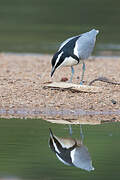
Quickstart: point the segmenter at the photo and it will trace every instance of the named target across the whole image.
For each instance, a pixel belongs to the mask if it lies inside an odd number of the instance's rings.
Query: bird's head
[[[51,77],[52,77],[57,67],[58,68],[60,66],[63,61],[63,55],[62,57],[63,52],[58,51],[53,57],[51,62],[52,66]]]

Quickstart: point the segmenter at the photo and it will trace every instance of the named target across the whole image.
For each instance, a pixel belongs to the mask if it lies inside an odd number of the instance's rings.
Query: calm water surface
[[[119,21],[120,17],[120,0],[99,0],[101,1],[93,0],[32,0],[0,0],[0,51],[9,52],[26,52],[49,53],[54,53],[57,48],[62,41],[69,37],[88,31],[93,28],[99,29],[100,33],[97,38],[97,42],[96,47],[94,53],[99,53],[106,50],[109,51],[113,50],[116,51],[120,51],[120,25]]]
[[[77,179],[90,180],[98,179],[96,180],[107,179],[112,180],[119,179],[120,175],[120,139],[120,123],[105,124],[92,126],[88,125],[83,125],[82,127],[84,135],[84,145],[87,147],[92,159],[93,166],[95,167],[95,170],[90,172],[85,171],[78,168],[66,166],[57,159],[55,155],[48,146],[49,132],[49,126],[57,136],[69,137],[68,126],[66,125],[53,124],[40,120],[31,119],[25,120],[13,119],[9,120],[1,119],[0,122],[0,176],[1,178],[5,177],[13,179],[15,178],[21,180],[41,180],[45,179],[58,180],[63,180],[67,179],[72,180]],[[80,137],[80,129],[79,125],[73,125],[73,137],[79,139]]]

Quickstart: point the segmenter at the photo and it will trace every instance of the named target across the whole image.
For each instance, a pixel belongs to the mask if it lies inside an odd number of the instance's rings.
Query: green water
[[[120,17],[120,0],[99,0],[101,1],[93,0],[33,0],[0,0],[0,52],[26,52],[49,53],[54,53],[57,48],[62,41],[69,37],[88,31],[93,28],[99,29],[100,33],[97,38],[97,44],[94,52],[97,52],[105,50],[120,50],[120,34],[119,36],[120,29],[120,25],[119,21]]]
[[[17,177],[22,180],[26,179],[29,180],[41,180],[45,179],[58,180],[63,180],[67,179],[72,180],[76,180],[80,179],[84,180],[105,179],[114,180],[114,179],[118,180],[120,176],[120,140],[120,123],[97,125],[92,126],[88,125],[82,125],[84,136],[85,136],[84,143],[88,148],[88,150],[92,158],[93,165],[96,169],[94,171],[90,172],[73,167],[66,166],[57,159],[55,155],[48,146],[48,141],[49,133],[48,128],[50,127],[56,135],[65,137],[69,137],[68,129],[67,125],[52,124],[41,120],[30,119],[26,120],[22,119],[22,120],[16,119],[18,120],[7,120],[3,119],[5,120],[0,120],[0,177]],[[79,125],[73,125],[73,137],[79,138]]]

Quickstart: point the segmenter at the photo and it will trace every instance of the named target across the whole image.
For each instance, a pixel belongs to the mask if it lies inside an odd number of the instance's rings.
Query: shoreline
[[[43,109],[55,109],[62,112],[65,108],[71,111],[78,109],[85,111],[105,112],[110,111],[116,112],[120,110],[120,85],[115,85],[109,84],[102,82],[94,82],[93,86],[103,87],[103,92],[94,94],[90,93],[77,93],[68,91],[64,91],[53,89],[45,89],[43,88],[46,82],[59,82],[63,77],[67,77],[69,79],[71,73],[70,68],[66,67],[57,69],[53,78],[50,77],[51,67],[51,55],[42,55],[44,54],[37,55],[29,54],[25,55],[24,53],[18,55],[9,53],[0,53],[0,68],[1,66],[0,75],[0,110],[3,109],[6,111],[12,110],[16,111],[20,109],[27,109],[31,111],[35,109],[39,111]],[[89,82],[98,77],[106,77],[115,82],[120,82],[120,57],[96,57],[94,56],[89,59],[85,61],[86,66],[85,79],[85,85],[89,84]],[[42,118],[46,120],[56,120],[60,122],[62,120],[72,122],[72,123],[81,121],[82,123],[86,122],[91,123],[95,120],[96,122],[103,121],[120,121],[120,114],[110,114],[94,115],[90,114],[89,116],[84,117],[79,114],[77,117],[73,115],[69,114],[65,116],[57,114],[54,116],[44,114],[44,116],[38,113],[32,115],[28,114],[24,115],[24,118]],[[75,67],[75,75],[72,81],[77,84],[79,83],[81,74],[81,64],[76,66]],[[0,118],[23,118],[23,115],[14,113],[12,114],[0,114]]]
[[[47,56],[51,56],[52,58],[53,54],[51,54],[47,53],[49,54],[39,53],[33,53],[35,52],[31,53],[27,52],[25,53],[19,52],[21,53],[17,52],[1,52],[0,54],[8,55],[9,57],[9,55],[24,56],[34,56],[32,57],[36,56],[35,57]],[[95,59],[100,58],[109,58],[107,59],[112,58],[120,58],[120,55],[113,55],[110,53],[106,54],[108,53],[99,53],[101,54],[105,54],[103,55],[94,55],[89,57],[88,59],[90,59],[97,58]]]

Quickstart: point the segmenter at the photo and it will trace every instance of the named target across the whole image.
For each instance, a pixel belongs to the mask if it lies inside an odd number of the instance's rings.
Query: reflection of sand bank
[[[0,178],[0,180],[20,180],[22,179],[12,177],[9,177],[5,178]]]
[[[66,68],[56,70],[54,77],[51,80],[50,74],[51,70],[51,66],[50,62],[52,57],[48,55],[29,55],[25,56],[23,55],[1,54],[0,57],[0,110],[3,109],[8,112],[11,110],[16,111],[19,109],[27,109],[31,111],[36,110],[40,111],[43,109],[47,109],[54,108],[60,111],[67,109],[71,111],[75,109],[81,109],[81,110],[105,112],[106,111],[118,111],[120,106],[120,91],[119,93],[120,85],[112,85],[101,82],[95,82],[93,85],[101,87],[107,87],[103,92],[99,93],[75,93],[68,91],[61,91],[48,89],[44,89],[45,82],[56,81],[60,81],[62,77],[70,77],[70,68],[66,67]],[[116,82],[120,82],[120,58],[98,58],[93,58],[95,59],[86,60],[86,71],[84,81],[85,79],[85,84],[89,84],[89,82],[98,77],[103,76],[108,78]],[[85,117],[79,117],[70,114],[63,117],[59,114],[54,117],[50,115],[45,114],[33,113],[27,113],[23,115],[20,113],[0,113],[0,116],[5,118],[16,117],[31,117],[42,118],[50,120],[73,120],[85,118]],[[100,116],[96,115],[90,115],[86,117],[87,121],[94,121],[103,120],[107,121],[108,120],[115,121],[119,120],[119,115],[114,113],[110,115],[101,114]],[[75,67],[75,75],[73,81],[75,83],[79,83],[81,74],[81,65]]]

